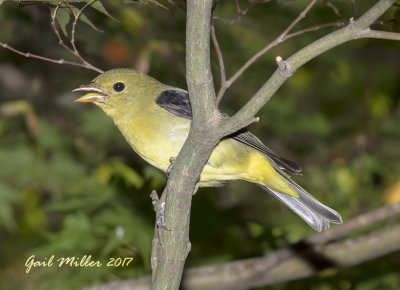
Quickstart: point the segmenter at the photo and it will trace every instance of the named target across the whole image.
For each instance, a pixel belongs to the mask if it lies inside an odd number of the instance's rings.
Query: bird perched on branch
[[[102,108],[105,113],[111,117],[133,149],[145,160],[152,165],[164,171],[168,169],[171,163],[170,159],[178,155],[188,135],[192,118],[192,112],[188,92],[184,90],[163,84],[144,74],[128,69],[114,69],[101,74],[91,82],[81,86],[73,91],[88,92],[75,102],[91,102]],[[212,152],[202,171],[198,184],[200,186],[221,186],[227,180],[244,180],[257,184],[269,193],[277,198],[302,218],[318,232],[329,228],[330,223],[342,223],[342,218],[337,212],[321,203],[313,197],[292,180],[284,171],[294,174],[301,174],[301,168],[293,162],[280,157],[262,143],[256,136],[244,129],[221,140]]]

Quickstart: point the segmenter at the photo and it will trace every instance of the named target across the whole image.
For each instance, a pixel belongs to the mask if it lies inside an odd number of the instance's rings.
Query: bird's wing
[[[182,90],[175,90],[172,89],[163,91],[157,98],[156,102],[158,105],[176,116],[192,120],[192,111],[189,96],[187,92]]]
[[[298,165],[292,161],[282,158],[270,149],[263,144],[257,137],[246,129],[242,129],[237,132],[230,135],[230,137],[255,149],[261,152],[273,160],[277,164],[279,168],[284,169],[293,174],[301,175],[302,168]]]
[[[157,97],[156,102],[158,105],[176,116],[192,120],[192,111],[188,92],[176,89],[169,89],[164,91]],[[280,157],[266,146],[254,135],[246,129],[241,130],[228,136],[263,153],[270,158],[282,169],[284,169],[293,174],[301,174],[302,168],[295,163],[289,160]],[[225,116],[229,116],[222,112],[221,112]]]

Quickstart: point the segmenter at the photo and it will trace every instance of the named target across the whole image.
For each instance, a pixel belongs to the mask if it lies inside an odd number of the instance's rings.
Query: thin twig
[[[227,136],[241,129],[248,124],[248,120],[252,119],[255,115],[271,98],[287,79],[299,68],[317,56],[343,43],[357,39],[371,37],[367,32],[372,23],[382,16],[397,0],[380,0],[356,20],[351,19],[350,24],[338,30],[332,32],[318,39],[295,53],[284,61],[285,64],[283,72],[279,66],[271,76],[256,93],[239,111],[229,118],[222,119],[218,125],[218,130],[221,136]],[[389,37],[393,40],[393,35]]]
[[[75,42],[75,35],[77,22],[83,11],[86,8],[97,0],[93,0],[88,2],[76,13],[70,3],[63,0],[64,1],[60,1],[53,12],[50,7],[51,22],[51,26],[58,40],[58,43],[69,52],[79,59],[85,67],[101,73],[104,71],[100,69],[91,64],[83,58],[76,47]],[[66,45],[63,40],[58,29],[55,21],[58,10],[63,3],[69,8],[71,12],[74,16],[74,21],[72,25],[71,34],[71,39],[70,41],[72,48]]]
[[[244,15],[253,7],[259,4],[266,3],[266,2],[270,2],[272,0],[258,0],[260,1],[256,1],[249,4],[244,10],[240,11],[241,14]]]
[[[263,55],[272,48],[284,41],[288,38],[287,35],[291,30],[301,19],[305,18],[307,13],[318,0],[312,0],[310,3],[299,15],[278,37],[267,45],[247,61],[234,75],[221,85],[221,87],[217,95],[217,102],[219,103],[226,91],[243,73],[250,66]],[[304,31],[304,33],[308,31]],[[299,33],[295,35],[299,35]],[[313,29],[316,30],[317,28]]]
[[[342,19],[342,16],[341,16],[338,8],[333,4],[329,1],[327,1],[326,4],[329,8],[330,7],[338,18]]]
[[[272,0],[261,0],[250,3],[243,11],[240,7],[238,0],[235,0],[236,6],[236,7],[238,14],[235,18],[231,19],[227,19],[216,16],[213,16],[213,20],[218,20],[224,23],[225,24],[232,24],[237,22],[241,20],[242,16],[246,14],[251,8],[259,4],[270,2]]]
[[[74,16],[74,21],[72,25],[71,34],[71,38],[70,42],[72,46],[74,53],[74,55],[78,58],[84,63],[90,65],[92,65],[86,61],[80,54],[76,47],[75,42],[75,34],[77,22],[79,19],[84,10],[85,9],[97,0],[88,1],[76,14],[71,4],[67,2],[67,4],[69,7]]]
[[[348,24],[348,21],[338,20],[336,21],[327,23],[313,26],[303,29],[287,34],[284,40],[286,40],[299,35],[309,32],[318,30],[323,28],[330,27],[339,26],[337,27],[342,27]]]
[[[51,24],[51,26],[58,40],[59,45],[61,45],[61,46],[72,54],[74,54],[73,50],[64,43],[63,39],[62,39],[56,24],[55,20],[58,10],[60,7],[64,2],[62,1],[58,3],[53,12],[50,6]]]
[[[172,5],[178,7],[184,11],[186,12],[186,8],[180,4],[178,3],[176,3],[172,0],[167,0],[167,2],[168,2]]]
[[[315,4],[318,0],[312,0],[310,3],[297,17],[284,31],[280,36],[282,39],[291,31],[296,24],[306,17],[306,16],[309,11]]]
[[[28,58],[33,58],[53,63],[60,64],[64,64],[71,65],[93,70],[99,72],[99,73],[103,73],[104,71],[91,65],[88,65],[83,63],[79,63],[62,59],[54,59],[42,56],[28,52],[23,52],[5,43],[0,42],[0,46],[14,52],[15,53]]]
[[[214,45],[218,60],[220,71],[221,88],[226,81],[226,75],[225,71],[224,62],[221,50],[220,49],[218,41],[216,37],[215,31],[213,23],[211,23],[211,37]]]
[[[238,13],[242,12],[241,11],[240,5],[238,0],[235,0],[236,8]]]
[[[212,17],[213,20],[217,20],[220,21],[225,24],[233,24],[241,20],[242,15],[240,13],[238,16],[233,19],[226,19],[221,17],[215,16]]]
[[[353,8],[354,13],[356,17],[357,19],[359,15],[358,13],[358,10],[354,0],[350,0]]]

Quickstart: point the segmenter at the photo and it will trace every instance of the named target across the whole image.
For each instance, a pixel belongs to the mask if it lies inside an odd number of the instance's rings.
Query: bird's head
[[[132,103],[137,107],[147,101],[151,101],[152,96],[157,96],[158,91],[162,91],[164,85],[163,85],[154,79],[146,75],[130,69],[114,69],[103,73],[96,77],[92,82],[83,85],[72,91],[86,92],[86,94],[74,101],[77,102],[87,102],[94,103],[99,106],[108,113],[111,113],[110,110],[122,110],[127,107],[132,107]]]

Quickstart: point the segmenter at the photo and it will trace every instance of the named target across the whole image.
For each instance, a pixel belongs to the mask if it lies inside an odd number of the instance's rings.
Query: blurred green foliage
[[[92,106],[72,103],[77,96],[70,91],[95,77],[96,73],[81,68],[54,64],[22,57],[5,49],[0,49],[0,256],[0,289],[73,289],[105,281],[149,273],[151,244],[154,225],[154,215],[149,195],[152,189],[161,192],[166,180],[164,174],[141,161],[129,147],[112,123],[99,109]],[[261,121],[250,128],[274,151],[301,164],[305,175],[295,179],[322,201],[342,213],[345,220],[394,200],[400,188],[391,186],[400,180],[400,101],[400,65],[399,43],[385,40],[359,40],[341,46],[322,55],[303,67],[291,77],[259,114]],[[242,182],[230,182],[224,188],[199,190],[193,201],[191,232],[192,248],[186,266],[204,265],[265,254],[311,234],[312,230],[291,212],[256,186]],[[105,8],[116,20],[110,19],[100,8],[84,10],[90,23],[105,32],[100,34],[84,23],[77,24],[76,43],[82,55],[95,65],[104,69],[124,66],[139,69],[168,84],[185,88],[184,40],[185,36],[185,13],[179,8],[163,3],[169,10],[157,5],[138,5],[136,1],[103,1]],[[228,76],[232,75],[246,60],[279,34],[306,5],[308,1],[275,1],[252,9],[236,23],[229,25],[216,21],[216,29],[225,61]],[[51,33],[49,9],[45,4],[18,7],[17,3],[0,1],[1,41],[21,50],[55,58],[74,59],[57,44],[56,36]],[[325,273],[313,278],[274,286],[268,289],[396,289],[400,287],[399,265],[400,257],[398,253],[350,269]],[[332,29],[323,29],[296,37],[278,46],[252,66],[231,88],[223,100],[221,107],[226,113],[233,113],[253,95],[275,69],[274,58],[279,55],[285,58]],[[111,258],[133,257],[132,263],[125,267],[37,267],[26,273],[25,261],[32,255],[39,259],[91,255],[93,259],[106,263]],[[336,16],[328,6],[320,4],[298,25],[298,29],[335,20]],[[214,14],[229,19],[236,17],[235,3],[220,1]],[[58,20],[66,37],[70,35],[71,15],[62,11]],[[350,1],[333,1],[345,18],[352,16]],[[218,64],[212,50],[212,63],[216,86],[220,86]],[[359,11],[364,11],[375,1],[357,1]],[[384,18],[389,19],[394,12],[390,10]],[[391,29],[390,23],[382,29]],[[248,4],[241,0],[242,8]]]

